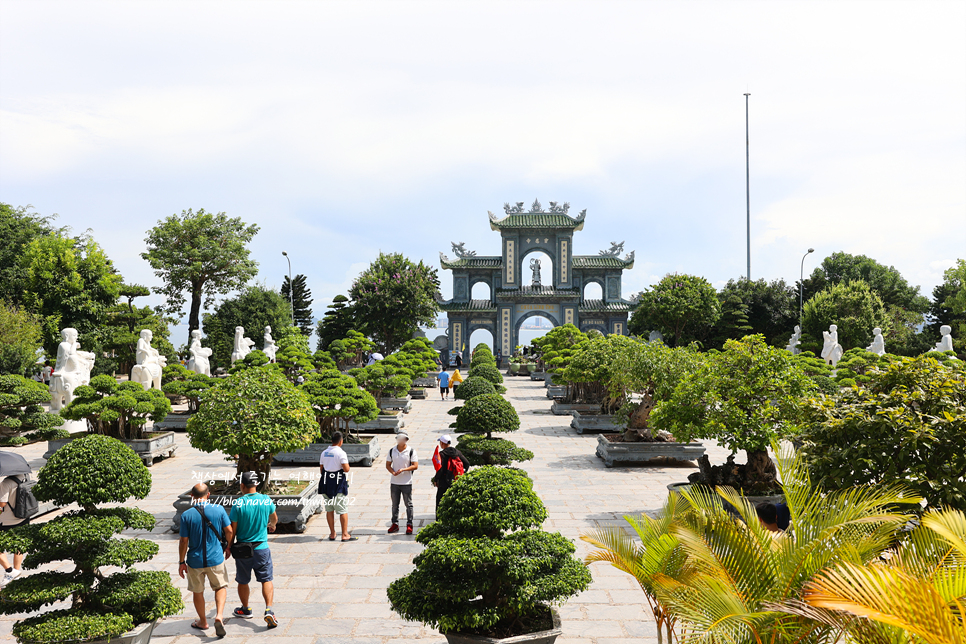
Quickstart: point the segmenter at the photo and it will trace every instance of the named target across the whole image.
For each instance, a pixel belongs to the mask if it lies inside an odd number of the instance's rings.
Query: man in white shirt
[[[341,538],[343,542],[359,540],[358,538],[350,535],[348,529],[348,474],[350,470],[347,454],[341,447],[343,443],[343,434],[338,431],[333,433],[331,445],[323,451],[320,460],[320,471],[322,478],[319,485],[319,492],[325,500],[326,517],[330,530],[329,541],[336,541],[335,514],[339,514],[342,533]]]
[[[392,474],[390,487],[392,508],[392,520],[388,533],[395,533],[399,531],[398,521],[400,498],[405,502],[407,514],[407,522],[406,535],[413,535],[413,521],[414,515],[412,499],[412,483],[413,473],[418,467],[418,460],[414,449],[408,445],[408,434],[401,431],[396,434],[396,445],[388,451],[386,469]]]
[[[16,501],[18,484],[24,477],[15,475],[4,478],[0,484],[0,531],[28,524],[29,519],[15,517],[14,511]],[[20,575],[24,555],[19,553],[13,553],[13,566],[11,567],[5,553],[0,553],[0,565],[5,571],[0,582],[0,586],[4,586]]]

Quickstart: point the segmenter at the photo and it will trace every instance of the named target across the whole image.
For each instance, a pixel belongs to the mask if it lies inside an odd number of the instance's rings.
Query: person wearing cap
[[[254,571],[256,581],[261,583],[262,595],[266,605],[264,619],[269,629],[278,627],[278,621],[272,608],[274,595],[273,584],[273,565],[268,542],[268,533],[274,533],[278,520],[275,504],[269,496],[257,493],[256,489],[259,482],[259,474],[253,471],[242,473],[240,484],[242,495],[235,500],[229,516],[232,532],[235,536],[237,544],[252,544],[253,556],[248,558],[234,557],[236,570],[235,580],[238,585],[238,595],[242,605],[232,612],[235,617],[250,618],[254,615],[249,605],[251,576]]]
[[[461,459],[464,472],[469,470],[470,464],[464,455],[457,449],[451,445],[451,437],[448,435],[443,435],[438,439],[439,445],[437,449],[440,459],[440,465],[432,481],[437,490],[436,499],[436,505],[437,511],[442,497],[454,481],[454,476],[449,467],[451,459]]]
[[[358,537],[350,536],[348,526],[348,475],[350,468],[346,452],[342,449],[343,435],[339,430],[332,433],[331,445],[323,451],[320,460],[320,472],[322,477],[319,484],[319,492],[323,497],[325,505],[327,523],[330,529],[329,541],[336,541],[335,514],[339,515],[342,534],[341,541],[345,542],[358,540]]]
[[[414,512],[412,500],[412,485],[413,473],[418,467],[418,460],[415,450],[408,443],[409,438],[406,432],[401,431],[396,434],[396,445],[389,450],[386,463],[386,469],[391,473],[390,490],[392,508],[391,525],[387,533],[393,534],[399,531],[398,521],[400,498],[405,502],[407,517],[406,535],[411,535],[413,531],[413,524]]]
[[[215,595],[216,614],[214,621],[216,635],[220,638],[226,637],[223,616],[229,581],[229,574],[225,560],[230,554],[229,545],[232,540],[231,524],[228,514],[221,505],[214,505],[209,502],[210,491],[206,483],[197,483],[191,490],[191,507],[182,514],[179,535],[179,576],[188,580],[188,590],[193,594],[193,601],[198,617],[190,626],[198,630],[208,630],[204,592],[206,578]]]

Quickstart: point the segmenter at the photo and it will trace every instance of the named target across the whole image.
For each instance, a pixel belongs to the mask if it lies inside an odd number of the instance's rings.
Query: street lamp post
[[[814,248],[809,248],[807,252],[803,256],[801,263],[800,276],[800,316],[799,320],[801,324],[803,313],[803,273],[804,259],[810,254],[814,252]]]
[[[282,251],[282,255],[285,256],[288,262],[289,273],[289,277],[290,281],[289,284],[291,312],[292,316],[292,326],[295,327],[294,308],[294,284],[292,278],[291,262],[289,257],[286,251]]]

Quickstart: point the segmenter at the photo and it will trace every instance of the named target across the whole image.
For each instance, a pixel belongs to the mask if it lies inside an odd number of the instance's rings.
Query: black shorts
[[[30,524],[30,518],[26,518],[22,522],[15,525],[0,525],[0,532],[10,530],[24,526]]]
[[[449,393],[449,389],[448,385],[447,387],[440,386],[440,392],[443,393]]]

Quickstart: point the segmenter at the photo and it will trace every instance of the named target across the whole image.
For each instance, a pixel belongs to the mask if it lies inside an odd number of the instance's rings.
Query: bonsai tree
[[[679,383],[669,400],[660,402],[651,414],[652,426],[670,431],[677,440],[688,442],[696,438],[715,439],[733,452],[745,450],[747,464],[735,466],[733,453],[726,465],[712,467],[706,455],[699,460],[700,472],[688,476],[691,482],[713,486],[728,485],[751,495],[769,494],[779,490],[775,467],[767,452],[771,442],[791,434],[801,416],[801,400],[815,389],[815,385],[802,370],[795,365],[787,351],[768,346],[762,335],[751,335],[739,341],[727,340],[724,351],[709,354],[695,373]]]
[[[458,447],[472,465],[508,465],[512,462],[530,460],[535,456],[532,452],[518,447],[510,440],[492,437],[493,432],[506,433],[516,431],[520,426],[519,416],[511,403],[497,393],[479,395],[472,398],[463,405],[447,412],[456,416],[456,420],[450,427],[462,434],[458,440]]]
[[[966,374],[960,360],[945,365],[927,357],[897,359],[883,370],[871,372],[863,386],[839,390],[835,395],[807,399],[803,405],[806,413],[799,438],[813,478],[825,488],[835,489],[857,485],[887,485],[901,482],[923,497],[931,508],[948,507],[966,511],[966,484],[961,475],[966,469]]]
[[[375,349],[375,343],[356,330],[350,330],[344,339],[332,341],[327,348],[327,350],[338,366],[340,370],[363,367],[365,355]]]
[[[626,393],[619,388],[611,387],[607,384],[614,378],[616,370],[620,368],[618,358],[623,354],[634,350],[639,342],[623,335],[609,335],[590,339],[575,346],[573,356],[567,365],[559,371],[559,378],[568,385],[568,400],[578,403],[599,404],[603,414],[613,414],[622,407],[626,400]]]
[[[413,370],[416,377],[422,377],[424,373],[430,373],[435,372],[437,354],[431,343],[425,338],[414,338],[404,344],[396,355],[407,358],[411,363],[414,368]]]
[[[216,379],[208,376],[190,371],[180,364],[172,364],[164,368],[162,376],[162,390],[166,395],[183,397],[187,400],[189,412],[197,412],[202,394],[216,383]]]
[[[328,351],[321,350],[317,350],[312,357],[313,364],[317,370],[326,369],[334,369],[338,370],[337,364]]]
[[[468,378],[477,377],[486,379],[496,386],[501,386],[503,382],[503,376],[495,365],[490,363],[486,363],[473,367],[471,367],[468,373]]]
[[[839,385],[831,378],[832,370],[826,361],[817,356],[812,351],[804,351],[799,354],[793,356],[793,362],[799,366],[813,381],[822,392],[829,394],[834,393],[839,389]]]
[[[276,365],[290,382],[297,384],[299,376],[306,377],[316,368],[310,349],[307,337],[296,327],[289,326],[281,330],[280,335],[277,341]]]
[[[358,385],[370,393],[378,400],[382,398],[405,396],[411,387],[413,380],[413,373],[399,362],[390,357],[366,367],[351,370],[350,375],[357,381]]]
[[[135,507],[97,507],[102,504],[117,504],[146,497],[151,489],[151,473],[132,450],[115,439],[106,436],[88,435],[73,441],[55,452],[41,470],[33,492],[40,501],[52,501],[61,507],[75,503],[82,509],[69,511],[45,523],[28,524],[0,534],[0,550],[25,553],[24,569],[36,569],[52,561],[71,560],[74,568],[40,572],[14,579],[0,591],[0,613],[11,614],[40,611],[44,606],[69,599],[71,607],[20,620],[13,626],[13,634],[22,643],[84,642],[117,637],[140,624],[180,613],[184,609],[180,591],[172,586],[168,571],[133,571],[132,564],[150,561],[159,550],[158,544],[146,539],[112,537],[126,529],[149,531],[156,525],[154,515]],[[115,567],[125,569],[109,575],[107,569]]]
[[[247,354],[244,358],[235,362],[229,369],[230,374],[238,373],[243,370],[253,367],[262,368],[277,369],[276,364],[271,363],[267,355],[260,350],[254,349]]]
[[[369,392],[360,389],[355,379],[334,369],[326,369],[309,375],[301,387],[311,404],[321,433],[316,442],[329,442],[334,431],[341,430],[346,435],[346,442],[360,442],[358,437],[351,434],[348,430],[348,422],[365,423],[378,417],[379,409],[375,399]]]
[[[59,415],[47,412],[40,404],[51,401],[51,395],[47,387],[38,382],[16,375],[0,375],[0,445],[13,446],[25,444],[33,440],[49,440],[68,437],[68,431],[58,428],[64,421]]]
[[[574,355],[575,347],[589,338],[573,324],[566,324],[562,326],[556,327],[542,337],[534,339],[532,343],[540,353],[540,361],[543,362],[545,371],[552,374],[552,383],[556,385],[565,384],[558,375],[566,366]]]
[[[204,394],[199,411],[188,420],[187,430],[192,446],[208,453],[218,451],[237,456],[237,475],[248,470],[261,473],[258,491],[264,491],[268,486],[273,455],[280,453],[296,451],[313,442],[318,433],[314,410],[305,394],[290,382],[274,367],[250,367],[229,375]]]
[[[469,377],[461,384],[454,389],[454,399],[459,400],[469,400],[477,396],[487,394],[495,394],[496,390],[493,384],[487,379],[480,377]]]
[[[93,433],[103,434],[125,440],[144,438],[144,427],[149,420],[156,422],[163,420],[171,411],[171,403],[162,391],[153,388],[145,390],[141,384],[130,381],[119,383],[112,377],[107,375],[99,375],[92,378],[89,385],[81,386],[75,390],[72,402],[60,411],[62,417],[69,420],[89,420]]]
[[[589,571],[574,555],[574,544],[558,533],[546,533],[539,528],[548,515],[525,472],[517,469],[482,467],[472,470],[457,480],[442,498],[435,522],[420,531],[415,539],[427,548],[414,558],[415,570],[390,584],[387,591],[391,607],[405,619],[422,622],[444,633],[455,632],[502,637],[553,628],[549,605],[575,595],[587,588],[592,580]]]
[[[855,348],[845,352],[837,365],[834,380],[841,386],[849,386],[870,382],[870,372],[882,368],[886,368],[895,357],[888,354],[881,356],[861,348]]]

